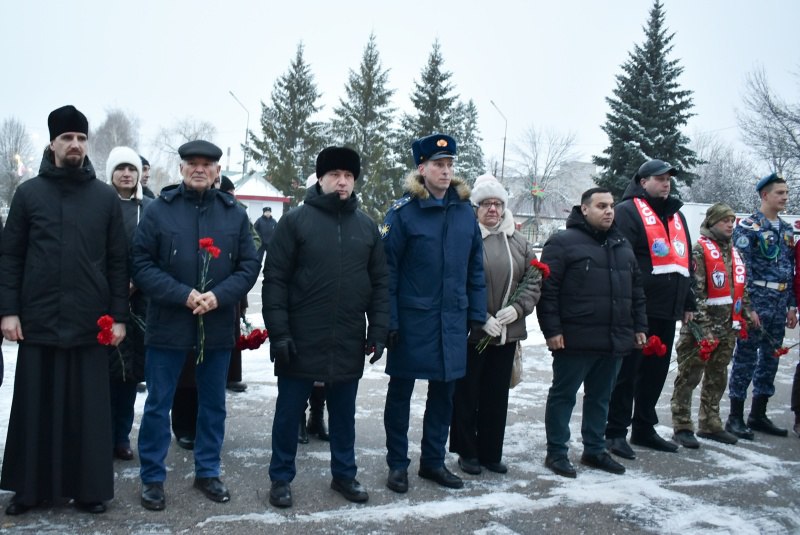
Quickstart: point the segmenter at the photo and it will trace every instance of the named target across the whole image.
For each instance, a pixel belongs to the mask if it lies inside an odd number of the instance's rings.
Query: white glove
[[[502,325],[494,316],[490,316],[482,328],[487,334],[493,337],[497,337],[501,335],[502,331]]]
[[[495,316],[498,321],[503,325],[507,325],[512,323],[518,319],[518,314],[516,310],[513,306],[508,306],[498,311]]]

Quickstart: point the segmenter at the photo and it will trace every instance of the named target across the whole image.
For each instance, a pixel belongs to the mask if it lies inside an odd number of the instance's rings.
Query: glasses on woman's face
[[[495,208],[497,210],[502,210],[504,206],[504,203],[500,201],[483,201],[479,203],[479,206],[485,209]]]

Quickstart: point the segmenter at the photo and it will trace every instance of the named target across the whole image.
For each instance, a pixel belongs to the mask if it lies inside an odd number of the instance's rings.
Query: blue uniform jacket
[[[390,275],[389,288],[391,310],[390,331],[399,331],[399,343],[388,354],[386,371],[390,376],[443,381],[451,381],[465,376],[468,326],[469,321],[484,323],[486,319],[486,294],[482,255],[483,251],[481,235],[474,212],[469,202],[469,188],[455,179],[446,193],[444,205],[432,198],[420,182],[421,177],[412,173],[406,183],[408,193],[394,204],[387,214],[381,232],[385,246]]]
[[[213,291],[219,303],[218,308],[206,314],[204,319],[205,349],[231,349],[235,344],[234,333],[237,320],[235,307],[255,283],[260,267],[250,230],[249,220],[246,213],[229,194],[213,189],[200,194],[181,185],[166,189],[146,209],[134,236],[132,271],[134,283],[149,299],[145,345],[165,349],[196,350],[198,345],[198,319],[185,304],[192,288],[200,289],[203,254],[199,248],[199,238],[210,237],[221,251],[220,257],[209,260],[206,291]]]
[[[779,218],[779,225],[776,229],[761,212],[757,211],[750,216],[741,220],[734,230],[732,239],[747,267],[747,290],[756,305],[763,297],[774,304],[782,307],[795,305],[793,286],[795,262],[793,231],[792,225]],[[754,285],[752,281],[761,281],[787,283],[786,289],[782,292]]]

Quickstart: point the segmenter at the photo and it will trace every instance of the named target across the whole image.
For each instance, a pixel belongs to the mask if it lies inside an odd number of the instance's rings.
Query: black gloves
[[[271,342],[270,347],[270,360],[280,365],[285,366],[289,364],[293,358],[296,358],[297,354],[294,342],[291,338],[287,338]]]
[[[367,340],[365,347],[365,355],[373,355],[368,362],[371,364],[373,364],[381,358],[385,349],[385,345],[383,343]]]
[[[467,337],[469,337],[472,331],[473,332],[482,332],[483,323],[479,321],[471,320],[468,321]]]
[[[395,331],[389,331],[387,339],[386,347],[391,350],[396,348],[399,342],[399,331],[393,330]]]

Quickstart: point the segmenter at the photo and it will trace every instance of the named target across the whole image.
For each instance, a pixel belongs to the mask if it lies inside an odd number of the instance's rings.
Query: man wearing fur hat
[[[677,452],[678,446],[658,435],[655,428],[658,422],[656,407],[667,377],[677,320],[690,321],[696,305],[692,291],[691,240],[685,218],[680,210],[683,203],[678,197],[670,195],[672,177],[678,174],[677,168],[661,160],[650,160],[641,165],[623,194],[623,200],[615,208],[615,218],[617,227],[632,245],[643,277],[647,309],[648,336],[658,336],[666,346],[666,356],[662,358],[642,354],[638,349],[624,357],[610,402],[606,432],[607,445],[610,452],[627,459],[635,459],[635,454],[625,438],[631,426],[631,443],[663,452]]]
[[[417,169],[405,179],[406,193],[390,209],[381,228],[390,274],[389,288],[391,309],[389,344],[386,371],[390,376],[384,415],[389,473],[386,486],[399,494],[408,491],[408,437],[410,402],[416,379],[428,380],[427,404],[424,417],[419,476],[450,488],[461,488],[464,482],[445,467],[445,449],[451,420],[456,380],[466,375],[468,328],[480,329],[486,321],[486,291],[484,278],[482,236],[469,200],[470,188],[453,176],[456,141],[448,135],[434,134],[415,141],[412,150]]]
[[[130,317],[127,326],[127,336],[119,346],[119,350],[110,347],[109,358],[111,380],[110,385],[112,416],[113,453],[116,458],[123,460],[133,460],[129,437],[134,418],[134,407],[138,383],[144,380],[144,333],[137,320]],[[128,147],[120,146],[111,150],[106,163],[106,174],[118,195],[127,237],[126,245],[131,251],[135,231],[146,206],[151,202],[150,198],[144,196],[140,178],[142,169],[141,159],[134,150]],[[146,303],[142,293],[130,282],[130,308],[140,319],[145,317]]]
[[[296,473],[295,459],[298,441],[298,423],[316,381],[324,381],[329,414],[332,481],[330,487],[349,501],[360,503],[368,501],[368,493],[356,479],[357,469],[354,452],[356,396],[366,354],[374,354],[373,361],[384,352],[389,317],[388,278],[385,255],[375,223],[357,207],[358,201],[353,189],[361,170],[359,154],[349,148],[333,146],[322,149],[316,160],[317,183],[309,187],[303,204],[282,217],[273,236],[265,263],[262,298],[264,319],[270,330],[270,358],[275,362],[275,374],[278,378],[278,394],[272,428],[272,455],[269,468],[271,484],[269,501],[275,507],[289,507],[293,504],[290,484]]]
[[[735,347],[737,334],[747,338],[747,318],[756,329],[760,324],[757,314],[749,311],[749,298],[745,288],[746,266],[731,241],[735,222],[735,214],[727,204],[717,203],[708,209],[700,230],[700,236],[692,251],[695,268],[695,294],[698,300],[698,310],[693,319],[695,329],[686,324],[682,326],[677,347],[678,372],[675,380],[671,403],[674,440],[687,448],[698,448],[699,444],[694,435],[691,414],[692,393],[702,378],[697,436],[727,444],[736,444],[737,437],[725,430],[721,421],[719,404],[727,385],[727,369]],[[701,352],[700,340],[718,341],[718,345],[709,353]]]
[[[198,409],[194,450],[194,486],[213,502],[230,501],[230,492],[220,479],[221,457],[226,415],[225,398],[226,377],[234,342],[235,308],[257,280],[259,265],[246,211],[231,196],[212,187],[220,172],[221,148],[205,140],[193,140],[179,147],[182,183],[164,188],[144,213],[134,239],[132,270],[134,282],[149,299],[145,341],[146,351],[145,372],[148,390],[138,441],[142,487],[141,505],[149,510],[164,510],[166,503],[164,484],[167,474],[166,459],[170,441],[169,414],[179,377],[187,358],[196,358],[195,378],[197,385]],[[212,239],[217,255],[201,248],[200,239]]]
[[[16,516],[42,503],[58,503],[73,498],[77,507],[94,514],[106,511],[104,503],[113,497],[113,472],[107,348],[98,343],[98,318],[107,314],[113,317],[111,345],[118,345],[125,337],[128,314],[128,276],[126,236],[117,195],[108,185],[96,180],[94,168],[87,157],[88,119],[72,105],[54,110],[48,117],[50,143],[45,150],[38,176],[21,184],[14,195],[5,228],[0,259],[0,309],[3,337],[19,343],[15,385],[4,455],[0,487],[15,492],[5,512]]]

